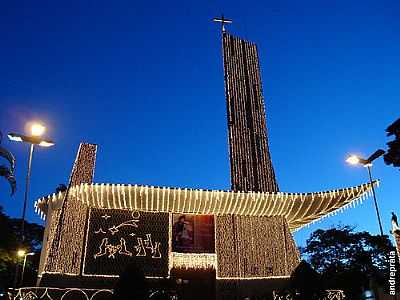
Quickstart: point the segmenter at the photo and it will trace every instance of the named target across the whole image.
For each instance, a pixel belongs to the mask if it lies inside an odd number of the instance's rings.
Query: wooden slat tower
[[[254,43],[249,42],[224,32],[223,35],[223,49],[225,84],[229,137],[229,142],[232,190],[237,191],[272,192],[279,192],[271,159],[268,144],[264,99],[262,93],[262,88],[257,47]]]
[[[229,150],[231,173],[231,187],[233,191],[248,192],[279,192],[268,144],[265,106],[263,96],[258,52],[255,44],[230,34],[222,26],[222,39],[226,103],[227,107]],[[218,290],[220,295],[232,289],[233,279],[238,279],[233,297],[249,294],[247,286],[248,279],[289,276],[299,262],[299,253],[289,229],[286,219],[282,216],[268,217],[232,216],[216,216],[216,231],[218,266],[217,275],[219,279]],[[213,20],[223,23],[227,23],[223,17]],[[262,230],[268,230],[263,235]],[[285,267],[278,269],[278,265]]]

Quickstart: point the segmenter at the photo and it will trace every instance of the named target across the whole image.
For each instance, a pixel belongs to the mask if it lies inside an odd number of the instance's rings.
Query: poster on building
[[[173,214],[172,243],[172,251],[183,253],[215,253],[215,241],[214,220],[214,216],[204,215],[178,214]]]
[[[84,275],[118,275],[123,271],[125,266],[131,261],[141,266],[145,276],[168,277],[169,224],[169,217],[168,213],[155,213],[116,209],[90,209],[88,231],[86,242],[84,269],[83,271]]]

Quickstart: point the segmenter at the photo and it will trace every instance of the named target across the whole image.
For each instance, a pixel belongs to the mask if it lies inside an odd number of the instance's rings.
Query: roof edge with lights
[[[78,199],[90,207],[95,208],[123,209],[158,212],[216,215],[224,215],[271,216],[284,216],[287,220],[291,231],[296,231],[304,226],[329,216],[360,203],[371,195],[372,184],[368,183],[353,187],[328,191],[309,193],[294,193],[276,192],[272,193],[250,192],[241,192],[179,188],[159,187],[139,185],[105,184],[82,184],[70,187],[69,196]],[[35,208],[40,215],[45,216],[50,205],[52,210],[60,208],[66,192],[61,192],[41,198],[35,202]],[[373,182],[376,186],[378,181]]]

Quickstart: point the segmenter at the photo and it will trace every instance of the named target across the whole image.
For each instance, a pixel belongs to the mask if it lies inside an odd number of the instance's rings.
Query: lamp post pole
[[[35,254],[33,253],[28,253],[24,255],[23,267],[22,269],[21,276],[20,285],[22,288],[24,280],[24,276],[26,264],[27,256],[31,256]]]
[[[31,127],[31,135],[29,136],[13,133],[9,133],[8,136],[11,141],[22,142],[28,143],[30,146],[28,161],[28,165],[26,179],[26,183],[24,197],[23,209],[22,213],[21,236],[21,241],[23,245],[25,238],[25,225],[26,211],[28,199],[30,182],[32,162],[32,160],[34,149],[34,145],[38,145],[44,147],[50,147],[55,144],[50,140],[44,140],[39,137],[45,132],[45,127],[40,124],[33,124]]]
[[[14,277],[13,288],[17,288],[18,279],[19,267],[19,261],[17,261],[17,263],[15,265],[15,272]]]
[[[360,157],[356,155],[350,155],[346,160],[346,162],[352,165],[361,165],[367,168],[368,170],[369,179],[372,191],[374,202],[376,212],[378,220],[380,232],[380,235],[383,236],[383,230],[379,211],[377,201],[376,194],[372,177],[371,166],[372,168],[372,162],[381,156],[385,154],[385,151],[381,149],[378,149],[371,155],[366,159]]]
[[[26,263],[27,257],[27,255],[25,255],[24,258],[22,270],[21,275],[20,286],[23,286],[24,275]]]
[[[44,147],[50,147],[54,145],[54,142],[50,140],[45,140],[40,137],[45,131],[46,128],[42,125],[37,123],[31,124],[31,134],[30,136],[14,133],[9,133],[8,138],[12,141],[29,143],[30,147],[28,161],[28,165],[26,178],[26,182],[23,207],[22,214],[21,231],[20,229],[21,238],[20,242],[21,250],[18,251],[18,256],[22,258],[25,253],[24,247],[25,237],[25,226],[26,212],[28,200],[30,181],[32,164],[32,160],[34,149],[34,145],[38,145]],[[14,280],[14,287],[16,287],[18,280],[18,274],[19,266],[17,262]],[[23,266],[21,278],[21,285],[23,278],[26,261],[26,257],[25,255]],[[29,255],[33,254],[28,253]]]
[[[21,236],[22,244],[25,240],[25,220],[27,203],[29,190],[30,180],[31,171],[32,159],[34,149],[34,145],[32,142],[30,145],[30,149],[28,161],[27,175],[26,178],[26,184],[24,196],[24,200],[22,216],[21,232]]]
[[[370,182],[372,189],[373,196],[374,202],[375,207],[378,220],[380,231],[381,236],[385,235],[383,233],[383,232],[381,220],[379,211],[377,201],[376,194],[373,182],[371,171],[371,164],[367,164],[368,173]]]

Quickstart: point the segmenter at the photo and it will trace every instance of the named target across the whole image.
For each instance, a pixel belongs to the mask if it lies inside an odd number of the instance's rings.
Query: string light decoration
[[[290,275],[299,262],[299,253],[291,237],[289,232],[285,232],[285,228],[284,219],[279,217],[222,216],[216,219],[216,251],[218,259],[217,278],[264,278]]]
[[[265,113],[258,55],[256,45],[252,43],[223,32],[223,50],[225,85],[225,92],[227,104],[229,149],[231,172],[231,188],[235,191],[251,191],[278,192],[278,187],[269,152]]]
[[[86,276],[89,275],[102,276],[106,275],[117,276],[122,272],[127,264],[132,260],[141,265],[142,270],[145,276],[149,277],[162,276],[166,277],[169,276],[169,266],[170,242],[169,231],[170,219],[169,214],[163,213],[131,211],[126,209],[100,209],[92,208],[89,212],[86,240],[84,247],[85,251],[83,265],[82,275]]]
[[[371,184],[367,183],[354,187],[329,191],[310,193],[263,193],[223,191],[214,190],[188,189],[134,185],[94,184],[81,184],[70,188],[69,193],[71,197],[81,203],[93,208],[126,209],[142,211],[164,212],[184,214],[186,213],[221,216],[226,215],[235,215],[265,217],[281,216],[286,219],[291,232],[299,229],[306,225],[337,213],[360,204],[370,196]],[[65,197],[65,192],[61,195],[54,194],[37,200],[35,204],[39,213],[46,215],[49,203],[58,208]]]
[[[50,266],[45,267],[49,262],[48,256],[50,251],[50,249],[53,244],[54,237],[57,229],[58,223],[59,218],[61,214],[61,209],[53,210],[51,207],[45,210],[48,212],[46,220],[46,224],[44,234],[41,254],[39,267],[38,274],[42,274],[43,272],[51,270]]]
[[[172,268],[189,270],[190,269],[194,270],[199,269],[205,270],[216,269],[217,261],[216,254],[204,253],[180,253],[172,252],[171,254],[172,264]]]
[[[279,191],[269,153],[264,104],[262,96],[259,65],[256,45],[225,33],[223,37],[224,53],[225,83],[227,101],[232,191],[209,190],[114,184],[92,184],[97,146],[90,144],[81,144],[72,171],[67,191],[40,199],[35,203],[38,213],[47,216],[45,243],[41,259],[40,276],[53,274],[71,276],[116,277],[113,269],[103,273],[100,259],[112,260],[119,256],[145,255],[146,247],[152,251],[151,259],[168,258],[162,276],[169,275],[172,268],[183,269],[215,269],[217,278],[225,282],[239,280],[252,280],[272,278],[287,278],[299,262],[299,253],[290,232],[302,227],[363,200],[371,190],[371,184],[366,184],[346,189],[313,193],[284,193]],[[175,253],[171,251],[171,217],[172,213],[211,215],[215,216],[215,253],[208,254],[190,253]],[[151,232],[137,240],[139,245],[135,252],[126,235],[117,241],[101,236],[109,231],[112,236],[122,228],[135,227],[135,217],[109,228],[95,228],[91,232],[88,212],[95,209],[109,209],[103,216],[104,220],[128,210],[164,216],[164,223],[168,223],[168,239],[152,239]],[[100,246],[89,240],[89,235],[99,235]],[[86,258],[87,249],[96,245],[98,249]],[[167,254],[159,251],[161,245],[168,248]],[[149,275],[156,279],[159,272],[155,271]]]
[[[342,300],[346,299],[344,292],[341,290],[325,290],[324,294],[322,296],[321,300]],[[291,300],[296,298],[293,295],[290,291],[277,291],[273,290],[272,295],[273,299],[284,299]]]
[[[220,253],[228,264],[220,263],[226,270],[218,270],[217,276],[224,277],[235,277],[240,278],[288,275],[292,268],[288,266],[288,261],[294,261],[296,266],[299,261],[299,255],[292,236],[289,231],[284,212],[288,212],[289,206],[294,206],[295,202],[281,201],[278,206],[269,199],[264,201],[263,205],[271,205],[276,211],[268,215],[274,218],[262,217],[256,213],[261,206],[253,205],[252,209],[246,214],[246,207],[250,201],[254,203],[254,195],[249,194],[250,191],[257,192],[277,193],[279,199],[279,190],[270,155],[267,132],[265,108],[263,97],[257,46],[253,43],[231,35],[224,31],[222,36],[225,83],[225,92],[227,105],[229,148],[231,172],[231,187],[233,191],[247,192],[242,199],[239,208],[239,217],[234,217],[227,223],[227,218],[216,217],[216,232],[220,233],[226,243],[233,247],[225,251],[227,245],[220,241]],[[252,224],[262,224],[274,233],[267,238],[263,234],[259,234],[260,228]],[[270,258],[263,255],[267,244],[276,248],[268,249]],[[273,267],[271,262],[279,262],[281,270]],[[224,236],[224,232],[229,232],[229,236]],[[286,249],[288,244],[291,249]],[[282,237],[281,233],[286,233]]]
[[[342,207],[349,207],[356,202],[360,202],[366,198],[371,189],[371,184],[366,184],[347,189],[314,193],[292,194],[279,192],[265,193],[201,190],[117,184],[96,184],[84,182],[92,180],[92,172],[85,171],[81,182],[74,180],[75,186],[70,185],[67,191],[40,199],[35,204],[37,211],[47,217],[46,234],[41,259],[39,276],[41,285],[57,280],[80,276],[95,277],[101,280],[116,276],[99,273],[83,274],[82,266],[86,266],[84,260],[84,251],[88,246],[88,210],[100,208],[118,211],[123,210],[169,214],[169,240],[171,240],[171,213],[186,213],[215,215],[215,254],[190,254],[182,255],[172,253],[170,245],[168,251],[168,275],[172,268],[195,269],[216,269],[217,280],[253,280],[288,276],[298,262],[298,253],[289,229],[297,229],[326,215],[332,214]],[[74,167],[76,171],[79,160],[86,158],[88,164],[94,168],[95,151],[86,151],[81,145]],[[95,228],[95,232],[102,233],[105,229]],[[71,178],[78,176],[80,172],[74,171]],[[105,213],[103,218],[110,217],[111,213]],[[118,225],[114,230],[122,227]]]
[[[70,288],[39,287],[26,287],[22,288],[16,289],[9,291],[10,299],[15,300],[50,299],[62,299],[74,296],[73,297],[77,299],[92,300],[100,300],[106,298],[112,297],[113,291],[110,289],[92,289]],[[344,292],[341,290],[326,290],[324,299],[335,300],[342,300],[346,299]],[[293,297],[287,290],[286,292],[273,290],[272,295],[273,299],[293,299]]]
[[[41,287],[25,287],[23,288],[15,289],[8,294],[12,295],[8,299],[15,300],[23,300],[46,299],[50,300],[57,299],[69,299],[96,300],[106,299],[112,297],[113,291],[109,289],[92,289],[70,288]]]
[[[197,266],[202,269],[212,264],[217,271],[217,279],[235,279],[266,278],[289,275],[298,263],[298,252],[287,228],[293,226],[301,226],[326,214],[334,214],[339,207],[350,207],[353,203],[362,201],[368,196],[371,186],[367,184],[348,189],[308,194],[266,193],[250,193],[162,188],[126,185],[81,184],[70,188],[68,201],[75,201],[86,207],[93,208],[106,208],[118,211],[126,206],[129,210],[152,211],[158,213],[164,212],[173,213],[190,213],[201,214],[205,211],[216,216],[215,221],[216,263],[211,262],[212,256],[201,256],[189,254],[181,256],[176,255],[177,259],[174,264],[174,254],[171,254],[169,269],[174,267],[191,268]],[[56,260],[49,255],[59,221],[61,209],[66,192],[41,199],[35,204],[39,212],[53,215],[48,217],[46,229],[49,232],[42,256],[44,266],[39,274],[63,274],[76,275],[81,273],[68,271],[71,269],[55,268],[52,264]],[[256,216],[257,212],[276,214],[281,213],[284,217],[267,215]],[[285,218],[292,221],[291,225],[285,224]],[[81,255],[77,254],[76,260],[81,260]],[[59,263],[67,263],[72,259],[66,255],[68,261]],[[80,235],[76,238],[84,243]],[[88,218],[84,213],[80,218]],[[88,249],[85,243],[82,248]]]
[[[45,249],[48,249],[48,254],[44,256],[48,259],[44,262],[43,273],[61,273],[78,275],[81,271],[81,262],[85,237],[88,210],[88,206],[83,202],[77,200],[75,195],[70,192],[71,187],[84,183],[92,183],[94,174],[97,146],[93,144],[88,144],[82,143],[79,148],[77,156],[73,166],[67,190],[63,193],[62,202],[59,214],[56,214],[51,226],[56,226],[48,232],[51,233],[48,240],[51,244]]]

